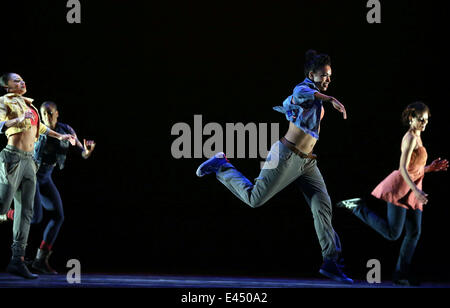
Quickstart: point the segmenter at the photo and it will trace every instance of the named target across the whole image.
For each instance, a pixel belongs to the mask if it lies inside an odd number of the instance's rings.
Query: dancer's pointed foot
[[[198,168],[196,172],[196,176],[202,177],[205,175],[212,173],[216,173],[222,165],[229,161],[227,159],[223,152],[219,152],[209,159],[201,164]]]
[[[340,207],[345,208],[352,211],[364,203],[362,198],[354,198],[352,199],[344,200],[337,203],[336,206]]]
[[[339,266],[335,261],[331,260],[325,260],[320,269],[319,273],[327,277],[336,281],[343,282],[349,284],[353,284],[353,280],[346,276],[344,272],[341,270],[342,266]]]

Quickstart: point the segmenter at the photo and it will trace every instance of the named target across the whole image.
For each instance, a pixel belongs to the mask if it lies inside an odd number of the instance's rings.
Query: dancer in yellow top
[[[30,272],[24,263],[24,259],[30,225],[33,214],[33,202],[35,195],[37,166],[33,158],[34,144],[41,133],[62,140],[69,140],[71,144],[75,145],[75,138],[69,134],[62,135],[50,129],[40,122],[39,113],[32,103],[32,99],[23,96],[27,91],[25,82],[17,73],[6,73],[0,77],[0,84],[8,93],[0,98],[0,132],[6,127],[7,145],[0,153],[0,222],[6,220],[6,214],[10,208],[13,198],[15,209],[13,231],[12,258],[7,268],[7,272],[30,279],[39,277]]]

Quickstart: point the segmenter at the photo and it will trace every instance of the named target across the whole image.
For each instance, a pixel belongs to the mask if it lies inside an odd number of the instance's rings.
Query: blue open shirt
[[[318,92],[318,89],[312,80],[305,78],[305,80],[296,86],[293,91],[293,94],[285,99],[282,106],[273,107],[273,109],[286,115],[287,120],[291,121],[298,127],[315,138],[319,140],[319,128],[322,110],[322,100],[315,98],[314,93]]]

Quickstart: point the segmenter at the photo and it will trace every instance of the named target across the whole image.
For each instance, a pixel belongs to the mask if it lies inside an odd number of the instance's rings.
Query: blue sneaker
[[[342,282],[350,284],[353,284],[353,280],[347,277],[341,270],[342,266],[338,265],[335,261],[330,260],[326,260],[322,265],[320,270],[319,273],[327,277],[336,281]]]
[[[198,168],[195,174],[199,177],[203,177],[203,176],[214,172],[215,174],[219,169],[220,167],[228,161],[224,153],[223,152],[219,152],[209,159],[201,164]]]

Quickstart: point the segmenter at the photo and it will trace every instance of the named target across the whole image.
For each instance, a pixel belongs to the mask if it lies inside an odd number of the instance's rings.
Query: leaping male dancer
[[[331,65],[330,56],[323,54],[318,54],[312,50],[306,53],[305,73],[306,78],[294,88],[293,94],[286,98],[282,106],[273,107],[274,109],[285,114],[286,118],[290,122],[288,132],[280,140],[273,144],[260,174],[253,184],[230,163],[223,152],[218,153],[198,167],[196,174],[200,177],[212,173],[216,174],[217,179],[221,182],[241,200],[253,208],[261,206],[277,193],[294,181],[302,190],[306,200],[310,207],[313,215],[315,228],[322,251],[323,263],[319,272],[332,279],[348,283],[354,283],[342,271],[339,259],[341,248],[339,238],[332,226],[332,204],[322,176],[317,166],[316,155],[312,154],[313,149],[319,137],[320,122],[324,115],[323,102],[331,103],[334,108],[341,112],[346,120],[346,109],[336,98],[320,93],[326,91],[331,81]]]

